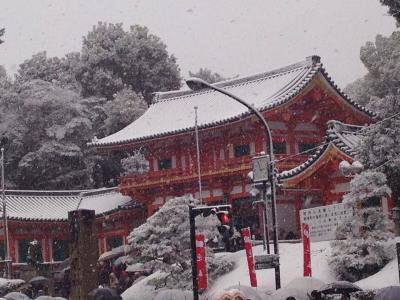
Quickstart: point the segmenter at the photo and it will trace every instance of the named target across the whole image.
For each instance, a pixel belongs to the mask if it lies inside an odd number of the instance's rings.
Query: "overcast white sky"
[[[127,27],[133,24],[147,25],[151,32],[161,37],[168,47],[169,52],[176,56],[183,75],[187,77],[188,70],[196,71],[201,67],[207,67],[227,77],[250,74],[265,71],[302,60],[308,55],[317,54],[321,56],[323,62],[333,79],[342,87],[363,75],[365,70],[359,59],[359,48],[369,40],[374,40],[376,34],[389,35],[395,28],[394,19],[386,14],[386,8],[381,6],[378,0],[241,0],[90,0],[1,0],[0,28],[6,27],[5,43],[0,46],[0,62],[11,72],[15,72],[18,65],[33,54],[46,49],[49,56],[62,56],[68,52],[80,50],[82,38],[98,21],[121,22]]]

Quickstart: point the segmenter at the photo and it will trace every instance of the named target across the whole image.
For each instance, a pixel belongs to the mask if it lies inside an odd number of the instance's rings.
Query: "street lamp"
[[[212,85],[201,79],[197,78],[189,78],[186,83],[190,89],[195,90],[205,89],[206,88],[214,90],[227,96],[231,98],[245,106],[254,113],[261,122],[265,129],[265,131],[269,141],[269,152],[270,156],[269,173],[268,180],[270,184],[271,188],[272,214],[272,218],[274,238],[274,251],[275,255],[279,255],[277,222],[276,203],[275,171],[273,149],[272,133],[265,119],[261,113],[253,106],[235,95],[227,91],[216,86]],[[276,288],[279,289],[280,287],[280,269],[279,265],[275,268]],[[267,208],[267,205],[264,206]]]
[[[4,252],[5,272],[6,278],[11,278],[11,268],[10,263],[11,261],[9,255],[9,248],[8,231],[8,227],[6,209],[5,187],[4,163],[4,148],[3,148],[7,142],[7,138],[3,137],[0,142],[1,149],[1,175],[2,181],[1,179],[2,191],[2,199],[3,221],[3,226],[4,248]]]

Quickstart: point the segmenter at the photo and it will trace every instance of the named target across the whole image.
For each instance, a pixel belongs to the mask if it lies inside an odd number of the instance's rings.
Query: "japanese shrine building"
[[[195,132],[195,107],[197,107],[199,135],[203,203],[232,203],[235,222],[241,226],[251,226],[256,233],[259,226],[259,218],[252,204],[254,200],[250,193],[252,185],[248,178],[252,157],[263,151],[268,147],[263,127],[255,116],[239,103],[216,91],[206,89],[198,91],[185,90],[156,93],[152,104],[142,116],[124,129],[102,139],[94,139],[91,144],[100,152],[126,155],[135,150],[143,149],[150,166],[147,173],[139,175],[131,174],[120,178],[119,191],[142,204],[150,215],[172,197],[191,194],[195,197],[199,196]],[[277,192],[277,212],[281,238],[298,236],[300,226],[299,209],[340,202],[343,195],[348,189],[350,178],[339,171],[338,166],[342,160],[352,161],[360,127],[374,122],[374,114],[354,102],[337,87],[326,72],[318,56],[311,56],[304,61],[276,70],[247,77],[220,82],[215,85],[243,99],[261,111],[272,131],[274,152],[281,185]]]
[[[77,209],[88,209],[95,210],[99,255],[110,249],[127,243],[126,239],[131,230],[145,221],[145,212],[142,207],[128,197],[121,194],[113,188],[95,190],[55,191],[6,191],[8,224],[9,254],[14,264],[26,263],[29,243],[34,240],[40,241],[42,249],[43,262],[52,262],[61,261],[68,257],[69,229],[68,212]],[[0,232],[0,258],[4,258],[3,230]],[[2,221],[0,226],[4,227]]]

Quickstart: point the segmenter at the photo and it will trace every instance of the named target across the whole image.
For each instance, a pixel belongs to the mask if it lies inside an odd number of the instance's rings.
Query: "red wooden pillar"
[[[100,255],[104,253],[105,251],[106,253],[105,241],[105,237],[103,236],[99,236],[98,239],[98,247]]]
[[[260,126],[257,126],[255,130],[255,153],[257,154],[263,151],[264,151],[264,145],[263,147],[265,132],[261,130]]]
[[[50,252],[49,243],[49,239],[46,235],[41,241],[42,245],[42,249],[43,261],[45,262],[49,262],[50,260]]]
[[[13,262],[17,262],[16,244],[15,236],[14,235],[10,227],[9,226],[8,232],[9,230],[9,236],[8,234],[9,240],[9,251],[10,251],[9,255],[11,258]]]
[[[49,261],[54,262],[54,257],[53,244],[53,240],[58,238],[53,237],[48,239],[49,247]]]

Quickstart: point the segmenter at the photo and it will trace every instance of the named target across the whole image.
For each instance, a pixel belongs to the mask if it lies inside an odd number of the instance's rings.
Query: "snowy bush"
[[[353,282],[369,276],[377,272],[392,258],[394,254],[390,249],[390,236],[389,225],[386,217],[381,210],[380,199],[386,196],[390,193],[390,189],[386,185],[386,178],[384,174],[373,171],[366,171],[354,177],[350,184],[350,192],[344,196],[343,202],[347,203],[355,210],[355,216],[349,222],[338,227],[336,235],[338,239],[344,239],[332,242],[332,251],[329,263],[339,278]]]
[[[162,207],[142,225],[132,231],[128,238],[129,243],[137,250],[139,254],[133,257],[136,262],[144,263],[146,269],[159,270],[168,274],[166,277],[160,277],[150,282],[158,288],[165,287],[171,288],[188,289],[192,289],[191,262],[190,237],[189,226],[189,210],[188,205],[197,203],[198,201],[189,196],[175,198],[170,200]],[[233,263],[222,258],[216,258],[213,254],[211,250],[207,249],[207,266],[209,279],[212,280],[219,276],[232,270],[234,265]],[[196,219],[196,232],[204,234],[206,239],[212,239],[218,235],[217,227],[219,223],[217,217],[212,215],[206,218],[199,216]]]
[[[0,278],[0,297],[5,295],[10,292],[15,291],[22,287],[25,283],[25,281],[20,279],[12,279]]]

